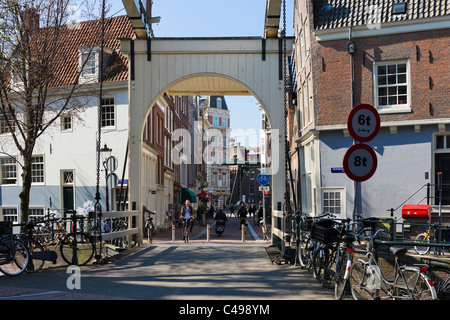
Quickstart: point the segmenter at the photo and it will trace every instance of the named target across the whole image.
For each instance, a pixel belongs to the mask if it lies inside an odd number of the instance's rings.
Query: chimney
[[[30,8],[32,9],[25,9],[22,14],[22,19],[24,26],[24,30],[29,32],[31,34],[35,32],[37,30],[39,30],[40,18],[40,16],[35,8]]]

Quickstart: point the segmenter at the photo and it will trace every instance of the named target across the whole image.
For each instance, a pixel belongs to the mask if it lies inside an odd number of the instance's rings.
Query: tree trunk
[[[24,162],[22,175],[22,179],[23,183],[22,190],[19,196],[21,200],[21,220],[20,218],[21,223],[27,222],[29,218],[29,213],[30,195],[32,179],[32,158],[31,154],[25,154],[28,152],[24,152]]]

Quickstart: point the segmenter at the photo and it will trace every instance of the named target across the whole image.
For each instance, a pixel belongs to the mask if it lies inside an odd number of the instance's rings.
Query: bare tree
[[[75,28],[74,21],[70,21],[72,4],[70,0],[0,0],[0,79],[0,134],[8,132],[20,154],[22,170],[22,179],[23,183],[20,195],[21,211],[21,221],[26,222],[29,217],[29,207],[32,178],[33,152],[38,138],[63,114],[75,113],[85,105],[82,98],[93,93],[81,87],[90,85],[79,81],[86,59],[80,69],[78,65],[74,76],[66,81],[61,80],[61,68],[64,64],[64,60],[70,58],[65,55],[63,48],[67,45],[63,40],[66,34]],[[91,39],[93,43],[100,43],[100,35],[93,35],[96,39]],[[93,54],[92,49],[88,54]]]

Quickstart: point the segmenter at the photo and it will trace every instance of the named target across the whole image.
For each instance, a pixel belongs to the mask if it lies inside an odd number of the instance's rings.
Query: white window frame
[[[30,206],[29,209],[29,214],[30,218],[43,218],[45,215],[45,207],[41,206]],[[37,210],[42,210],[42,214],[32,214]]]
[[[116,101],[115,97],[111,96],[109,97],[104,97],[103,99],[104,101],[108,100],[112,100],[113,103],[103,104],[103,101],[100,102],[101,114],[101,125],[102,129],[112,129],[116,128],[117,124],[117,114]],[[109,112],[108,114],[112,114],[112,118],[107,120],[108,119],[104,119],[104,115],[105,113],[103,109],[103,107],[112,107],[113,109],[113,113]],[[111,120],[114,124],[110,124]],[[109,124],[108,124],[105,122],[109,122]]]
[[[434,151],[438,153],[443,152],[441,153],[446,153],[450,152],[450,133],[437,133],[435,134]],[[438,140],[441,136],[443,140],[442,143],[442,147],[438,147]]]
[[[377,109],[380,114],[393,113],[404,113],[411,112],[411,97],[410,64],[409,59],[407,60],[379,61],[373,62],[373,89],[374,105]],[[402,83],[401,86],[406,86],[406,91],[407,103],[402,104],[382,105],[379,104],[379,87],[385,87],[389,92],[389,88],[398,87],[401,85],[396,84],[392,84],[378,85],[378,67],[384,65],[388,66],[393,65],[398,65],[400,64],[406,64],[406,83]],[[399,96],[398,92],[396,95]],[[389,97],[389,95],[386,96]]]
[[[1,208],[0,206],[1,216],[1,220],[4,221],[9,221],[18,222],[19,215],[19,211],[17,206],[2,206]],[[7,211],[8,210],[15,210],[15,214],[13,215],[11,214],[5,215],[5,211]],[[13,217],[12,220],[10,218],[6,219],[6,217]]]
[[[94,83],[98,82],[99,74],[99,60],[98,47],[92,48],[80,48],[79,51],[79,84],[90,83]],[[83,66],[83,60],[86,55],[89,55],[89,60],[93,58],[94,65],[87,69],[94,69],[94,72],[86,72],[87,64]]]
[[[346,191],[345,187],[323,187],[322,190],[322,212],[327,212],[339,215],[343,218],[347,218],[346,207],[346,201],[345,197],[346,195]],[[331,205],[330,201],[336,201],[335,195],[339,193],[339,197],[340,205],[339,204],[340,211],[341,212],[337,213],[333,210],[328,210],[325,208],[333,206],[333,208],[339,207],[335,204]],[[329,197],[332,193],[333,195],[332,199]],[[328,193],[328,197],[324,196]],[[330,212],[333,211],[335,212]]]
[[[45,159],[44,155],[33,155],[32,158],[32,171],[31,173],[32,185],[44,185],[45,183]],[[35,158],[36,160],[38,158],[42,158],[42,162],[35,162]],[[42,165],[42,168],[35,168],[36,165]],[[36,175],[37,172],[41,172],[42,170],[42,175]]]
[[[18,182],[18,178],[17,161],[15,157],[0,157],[0,185],[3,186],[17,186]],[[11,180],[12,182],[13,178],[12,177],[8,177],[4,179],[3,174],[3,169],[2,160],[4,159],[9,160],[13,162],[5,164],[5,166],[11,166],[11,167],[15,166],[15,182],[13,183],[3,183],[3,180]]]
[[[73,119],[71,115],[62,115],[60,119],[61,119],[61,132],[73,132]],[[70,124],[70,128],[66,128],[66,124],[69,123]],[[69,119],[69,121],[67,122],[66,123],[66,119]]]
[[[10,122],[15,131],[15,123],[12,115],[10,119],[6,118],[4,118],[3,115],[0,114],[0,134],[11,134],[11,133],[8,128],[8,122]]]
[[[222,109],[222,100],[219,96],[216,100],[216,103],[217,109]]]

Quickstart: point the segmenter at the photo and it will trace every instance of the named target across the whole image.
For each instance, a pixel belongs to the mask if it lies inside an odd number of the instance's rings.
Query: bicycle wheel
[[[351,290],[352,295],[355,300],[372,300],[374,296],[374,291],[368,288],[368,277],[369,279],[368,264],[362,260],[358,260],[351,264],[352,266],[350,270],[350,275],[349,282]]]
[[[89,236],[84,233],[80,232],[74,233],[69,233],[63,241],[61,242],[60,247],[61,256],[65,262],[69,264],[81,266],[87,264],[91,260],[93,256],[95,251],[95,247],[93,241]]]
[[[148,240],[149,244],[152,244],[152,232],[151,228],[148,228]]]
[[[450,268],[442,266],[429,266],[427,274],[433,283],[439,300],[450,300]]]
[[[342,299],[347,283],[347,278],[346,280],[345,275],[349,261],[351,262],[352,257],[351,253],[345,250],[343,253],[340,253],[339,261],[337,262],[335,278],[335,299],[338,300]]]
[[[15,276],[20,274],[27,268],[29,261],[29,254],[28,250],[23,242],[19,240],[11,238],[3,239],[0,244],[0,271],[6,275],[11,276]]]
[[[29,238],[24,238],[26,239],[22,239],[22,240],[27,247],[30,257],[28,265],[25,271],[31,273],[37,272],[41,270],[45,264],[45,260],[41,258],[45,255],[45,250],[41,244],[33,239]]]
[[[415,240],[416,242],[429,243],[430,241],[430,239],[428,235],[424,233],[422,233],[417,236],[416,236]],[[415,251],[419,254],[422,255],[423,255],[429,252],[430,248],[429,246],[414,246]]]
[[[326,248],[322,246],[321,246],[316,250],[314,252],[312,263],[313,275],[315,279],[316,279],[320,282],[323,282],[326,278],[326,274],[325,274],[329,261],[330,258],[329,253],[329,249]]]
[[[402,271],[403,277],[399,276],[395,279],[394,284],[394,293],[395,299],[416,300],[435,300],[437,297],[436,292],[434,288],[429,282],[427,278],[423,274],[416,271],[406,269]]]
[[[301,266],[306,269],[308,270],[311,268],[312,260],[312,251],[313,253],[312,241],[309,237],[308,239],[304,239],[300,241],[299,245],[298,256],[298,260]]]

